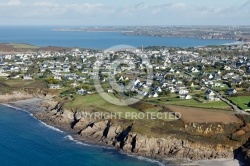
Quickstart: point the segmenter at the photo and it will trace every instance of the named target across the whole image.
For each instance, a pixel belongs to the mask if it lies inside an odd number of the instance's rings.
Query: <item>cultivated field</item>
[[[208,109],[194,108],[190,107],[174,106],[166,106],[170,109],[175,112],[177,112],[181,113],[181,118],[184,122],[185,123],[217,123],[215,122],[227,124],[232,123],[241,123],[241,120],[236,117],[232,112],[228,112],[220,110],[214,110]]]

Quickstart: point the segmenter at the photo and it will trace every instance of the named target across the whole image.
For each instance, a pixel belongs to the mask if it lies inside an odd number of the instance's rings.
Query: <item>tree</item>
[[[169,91],[171,90],[168,90],[164,91],[164,94],[167,96],[169,96],[171,92]]]
[[[51,77],[50,77],[46,80],[48,84],[59,84],[60,82],[60,81],[55,79]]]

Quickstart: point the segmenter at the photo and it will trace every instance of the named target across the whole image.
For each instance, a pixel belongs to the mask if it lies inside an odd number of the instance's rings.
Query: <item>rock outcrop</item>
[[[187,140],[178,139],[173,136],[169,136],[162,138],[151,137],[141,133],[133,132],[133,124],[128,125],[124,126],[115,122],[110,121],[106,120],[96,120],[85,117],[78,116],[72,111],[63,109],[58,106],[58,103],[52,102],[47,105],[48,111],[46,112],[36,114],[37,118],[42,120],[49,124],[56,126],[60,128],[67,129],[75,133],[77,138],[84,141],[88,141],[94,143],[101,144],[109,146],[113,146],[124,151],[124,152],[154,158],[165,160],[170,158],[181,159],[181,160],[186,159],[197,160],[208,159],[229,158],[233,158],[233,147],[218,144],[214,145],[203,143],[197,143],[191,142]]]

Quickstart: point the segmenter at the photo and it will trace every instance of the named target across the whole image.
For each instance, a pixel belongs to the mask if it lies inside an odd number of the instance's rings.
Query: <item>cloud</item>
[[[40,19],[42,23],[46,24],[46,20],[51,22],[61,20],[72,23],[73,22],[87,24],[93,23],[100,24],[104,24],[106,20],[111,24],[162,24],[166,23],[171,24],[182,24],[186,23],[193,24],[196,22],[200,21],[200,24],[206,24],[206,20],[221,20],[222,23],[225,19],[238,18],[238,20],[247,17],[250,13],[249,9],[246,7],[250,5],[250,0],[236,6],[230,6],[230,3],[222,6],[217,6],[215,2],[209,5],[197,4],[186,1],[183,3],[178,2],[162,3],[150,3],[146,1],[139,3],[129,4],[125,3],[121,4],[117,3],[112,5],[107,5],[107,3],[100,1],[102,3],[84,3],[73,1],[75,3],[63,2],[56,0],[41,0],[30,3],[31,0],[9,0],[4,2],[0,3],[0,22],[7,19],[12,20],[17,19],[25,21],[29,20],[38,22]]]
[[[9,0],[8,2],[0,3],[0,6],[16,6],[21,5],[21,1],[19,0]]]
[[[250,0],[247,0],[246,2],[242,4],[239,8],[245,8],[249,6],[250,4]]]

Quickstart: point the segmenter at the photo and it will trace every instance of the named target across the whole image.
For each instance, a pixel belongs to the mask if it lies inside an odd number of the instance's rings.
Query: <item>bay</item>
[[[45,125],[33,117],[28,113],[8,107],[0,105],[0,165],[5,166],[40,166],[51,165],[55,166],[59,165],[76,166],[74,165],[83,166],[115,166],[119,165],[126,166],[156,166],[160,164],[152,160],[134,157],[119,153],[117,150],[111,149],[104,147],[91,145],[77,142],[72,140],[70,136],[66,133],[55,130]]]
[[[35,45],[40,46],[51,46],[72,47],[76,47],[98,49],[106,49],[118,45],[128,45],[136,47],[158,46],[181,47],[194,47],[212,45],[219,45],[231,43],[235,43],[235,40],[208,40],[210,39],[205,40],[192,38],[166,38],[160,37],[138,36],[125,36],[118,32],[89,32],[57,31],[52,30],[57,27],[44,26],[40,27],[36,26],[0,26],[0,43],[23,43]]]

